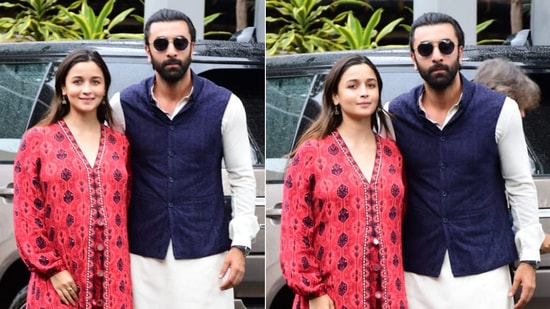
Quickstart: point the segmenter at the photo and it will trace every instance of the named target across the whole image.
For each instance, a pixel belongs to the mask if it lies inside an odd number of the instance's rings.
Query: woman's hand
[[[309,300],[309,308],[312,309],[335,309],[335,307],[334,303],[330,297],[326,294],[325,295]]]
[[[50,280],[55,290],[64,304],[69,304],[73,306],[77,306],[79,297],[78,296],[79,289],[73,279],[72,275],[66,270],[64,270],[50,277]]]

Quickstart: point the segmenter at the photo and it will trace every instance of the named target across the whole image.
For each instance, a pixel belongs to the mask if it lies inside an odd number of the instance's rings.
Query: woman
[[[401,222],[405,207],[405,193],[402,158],[394,142],[378,135],[379,125],[387,130],[386,118],[381,103],[382,80],[376,68],[368,58],[358,55],[351,55],[338,60],[327,76],[324,86],[322,110],[319,117],[304,134],[291,154],[292,158],[285,176],[281,230],[281,263],[283,275],[295,293],[294,308],[407,308],[403,277],[403,269],[401,253]]]
[[[70,53],[59,66],[56,73],[55,88],[56,94],[49,112],[39,124],[25,133],[14,163],[14,220],[16,241],[21,257],[31,272],[27,301],[27,308],[66,308],[70,306],[80,308],[132,308],[130,267],[126,226],[129,188],[128,153],[128,143],[125,137],[104,124],[112,122],[107,93],[111,80],[107,66],[99,54],[94,51],[83,49]]]

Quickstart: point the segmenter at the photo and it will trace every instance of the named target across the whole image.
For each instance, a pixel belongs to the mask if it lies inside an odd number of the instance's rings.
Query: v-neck
[[[341,150],[345,156],[348,162],[359,176],[362,182],[370,184],[377,181],[378,176],[380,168],[381,160],[381,153],[380,136],[375,134],[375,141],[376,145],[375,158],[373,164],[372,173],[368,178],[362,170],[357,162],[353,156],[348,146],[343,138],[339,132],[336,130],[331,133],[333,137],[339,146]]]
[[[103,156],[104,150],[105,126],[101,124],[101,129],[98,150],[96,154],[94,162],[90,162],[85,155],[72,132],[65,121],[61,119],[58,123],[65,135],[68,139],[73,149],[87,168],[93,169],[99,166]]]

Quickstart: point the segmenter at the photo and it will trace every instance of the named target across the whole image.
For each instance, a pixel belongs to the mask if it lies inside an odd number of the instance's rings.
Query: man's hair
[[[151,15],[146,22],[144,28],[144,34],[145,44],[148,44],[149,35],[151,24],[158,22],[163,22],[182,21],[186,22],[189,28],[190,33],[191,37],[191,42],[195,42],[196,36],[196,31],[194,26],[191,20],[187,15],[180,11],[171,9],[161,9],[152,15]]]
[[[409,44],[412,52],[414,48],[413,44],[415,32],[416,28],[423,26],[432,25],[445,24],[447,23],[452,25],[455,31],[455,33],[458,39],[458,46],[464,46],[464,33],[459,23],[452,17],[446,14],[437,12],[429,12],[423,14],[414,21],[411,27],[409,38]]]

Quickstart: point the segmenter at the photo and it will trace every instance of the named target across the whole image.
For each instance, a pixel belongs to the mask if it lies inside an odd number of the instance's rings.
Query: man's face
[[[148,41],[148,43],[145,47],[146,52],[154,70],[158,73],[159,77],[169,83],[176,83],[186,76],[192,59],[192,55],[194,44],[191,40],[191,36],[187,24],[183,21],[175,21],[171,22],[158,22],[151,24]]]
[[[413,50],[411,57],[413,60],[416,68],[429,87],[438,90],[446,89],[458,75],[462,59],[463,46],[458,46],[458,39],[451,24],[438,24],[436,25],[421,26],[417,28],[414,35]]]

